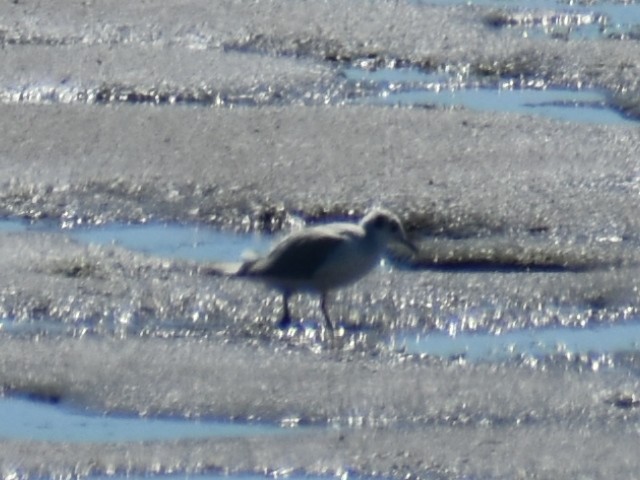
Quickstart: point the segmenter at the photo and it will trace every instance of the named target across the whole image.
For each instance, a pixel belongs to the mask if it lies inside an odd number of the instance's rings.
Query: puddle
[[[0,219],[0,232],[10,233],[15,232],[23,232],[29,230],[29,223],[25,221],[16,219]]]
[[[128,249],[169,258],[183,259],[197,261],[237,261],[249,252],[255,252],[260,253],[268,251],[274,240],[272,236],[261,234],[244,234],[229,232],[207,227],[190,225],[153,223],[140,225],[129,225],[115,224],[97,227],[73,229],[69,233],[72,237],[82,242],[103,245],[114,244]]]
[[[348,81],[361,83],[365,86],[371,88],[371,94],[357,100],[358,103],[394,106],[438,106],[451,107],[460,106],[474,110],[539,115],[561,120],[583,123],[638,125],[636,121],[631,120],[609,106],[608,98],[606,92],[590,89],[519,88],[468,88],[464,79],[458,79],[443,73],[428,73],[410,68],[368,70],[364,68],[351,67],[342,71]]]
[[[132,480],[215,480],[272,480],[276,479],[289,480],[330,480],[335,479],[346,480],[350,478],[361,479],[364,477],[345,474],[332,476],[328,475],[323,476],[306,474],[302,472],[286,469],[281,471],[274,471],[268,475],[262,475],[254,473],[235,473],[231,474],[215,473],[186,473],[181,475],[173,473],[169,474],[158,474],[154,473],[146,474],[106,475],[93,476],[87,477],[90,480],[117,480],[121,479]]]
[[[0,219],[0,232],[13,233],[30,231],[51,232],[64,232],[82,243],[101,245],[117,245],[127,249],[167,258],[200,261],[240,261],[246,254],[263,253],[269,250],[275,239],[270,235],[255,233],[248,234],[225,231],[205,226],[164,223],[130,224],[112,224],[100,226],[82,227],[69,230],[61,230],[58,225],[50,222],[32,222],[14,218],[10,219]]]
[[[179,480],[183,479],[196,480],[272,480],[276,479],[287,480],[347,480],[351,479],[358,480],[372,480],[379,477],[367,477],[356,474],[347,470],[339,469],[333,476],[328,472],[325,474],[309,474],[300,470],[294,470],[290,468],[277,469],[264,474],[249,472],[241,472],[228,474],[219,472],[207,473],[189,473],[181,474],[175,473],[163,474],[153,473],[145,474],[105,475],[91,476],[87,478],[90,480],[117,480],[121,479],[132,480]],[[430,476],[426,476],[427,480],[433,478]]]
[[[566,353],[573,354],[610,353],[620,351],[640,351],[640,318],[637,323],[631,322],[604,325],[593,328],[580,328],[560,327],[506,331],[501,334],[483,332],[459,333],[453,336],[446,333],[435,332],[424,335],[413,332],[400,332],[391,339],[393,345],[410,353],[427,354],[444,358],[463,356],[471,361],[499,361],[520,356],[544,357],[550,355]],[[225,232],[209,227],[180,224],[153,224],[125,225],[120,224],[72,229],[64,232],[81,242],[97,244],[115,244],[129,249],[163,257],[188,259],[196,261],[238,261],[247,251],[264,252],[269,249],[274,237],[266,235]],[[51,331],[66,328],[56,322],[48,325],[45,319],[39,319],[35,322],[14,322],[9,318],[0,320],[0,330],[12,334],[19,334],[24,331],[31,332],[35,326]],[[13,220],[0,221],[0,231],[22,231],[32,229],[42,231],[61,231],[48,225],[34,224]]]
[[[22,321],[17,321],[11,317],[2,317],[0,320],[0,333],[4,333],[14,335],[55,334],[62,335],[67,332],[68,326],[64,324],[45,318],[40,317]]]
[[[563,0],[556,1],[552,0],[412,0],[412,2],[421,5],[439,5],[443,6],[464,5],[472,5],[496,9],[496,11],[513,15],[513,22],[507,22],[504,26],[525,36],[547,35],[557,38],[588,39],[639,39],[640,3],[631,1],[617,1],[579,2]]]
[[[436,332],[425,334],[401,334],[393,338],[393,342],[397,348],[403,348],[407,353],[422,354],[445,358],[449,358],[461,356],[472,362],[507,360],[519,356],[540,358],[557,354],[586,355],[597,355],[640,350],[640,323],[621,323],[592,328],[558,327],[535,329],[512,330],[501,334],[472,332],[453,335],[441,332]]]
[[[220,421],[133,417],[91,414],[65,405],[39,402],[17,397],[2,397],[0,401],[0,439],[78,442],[117,442],[159,440],[169,440],[218,437],[245,437],[259,435],[270,435],[297,432],[298,428],[286,428],[275,425],[255,423],[239,423]]]

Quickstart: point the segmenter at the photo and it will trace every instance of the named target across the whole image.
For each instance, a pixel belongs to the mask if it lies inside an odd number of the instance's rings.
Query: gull
[[[240,264],[229,264],[222,269],[210,269],[209,273],[224,274],[258,281],[276,289],[281,293],[283,300],[283,314],[277,325],[282,329],[288,328],[292,322],[288,303],[292,294],[298,292],[315,293],[320,295],[320,307],[328,330],[332,333],[334,328],[327,309],[327,296],[329,292],[352,283],[363,277],[378,264],[388,244],[397,243],[405,246],[415,254],[418,250],[407,238],[399,218],[388,210],[376,209],[367,214],[358,224],[340,222],[308,227],[290,234],[279,242],[264,257],[248,260]]]

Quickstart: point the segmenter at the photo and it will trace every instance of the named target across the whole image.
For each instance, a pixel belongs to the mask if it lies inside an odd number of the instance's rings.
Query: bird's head
[[[413,253],[417,253],[417,248],[408,240],[400,219],[394,214],[386,210],[377,209],[369,213],[362,219],[360,223],[367,235],[374,239],[378,242],[385,245],[389,243],[399,243],[410,249]]]

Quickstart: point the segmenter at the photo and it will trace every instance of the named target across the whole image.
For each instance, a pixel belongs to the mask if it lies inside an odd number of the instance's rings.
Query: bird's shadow
[[[277,325],[278,330],[296,335],[316,333],[321,334],[326,332],[330,335],[331,330],[326,329],[323,321],[310,318],[305,318],[301,319],[290,319],[287,321],[280,321]],[[361,323],[355,323],[342,320],[338,320],[334,325],[333,336],[344,336],[362,333],[377,333],[378,329],[375,326]]]

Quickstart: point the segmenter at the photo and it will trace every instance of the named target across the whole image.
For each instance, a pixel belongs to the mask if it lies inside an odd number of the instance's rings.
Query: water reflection
[[[623,39],[633,32],[637,32],[637,28],[640,23],[640,3],[631,1],[609,1],[587,2],[564,0],[412,0],[414,4],[450,6],[462,4],[493,8],[500,12],[510,13],[517,17],[521,17],[525,14],[537,20],[515,22],[515,30],[529,36],[532,32],[535,36],[539,32],[544,35],[556,36],[561,28],[570,28],[569,34],[571,38],[586,38],[590,39],[605,38],[618,38]],[[510,22],[504,26],[513,26]]]
[[[102,245],[115,244],[133,250],[169,258],[177,258],[198,261],[237,261],[250,252],[264,252],[269,249],[273,240],[272,236],[261,234],[240,234],[202,226],[155,223],[142,225],[132,225],[114,224],[97,227],[75,229],[70,232],[72,237],[83,242]]]
[[[0,399],[0,439],[78,442],[112,442],[158,440],[171,440],[189,438],[230,437],[281,434],[300,430],[258,423],[242,423],[226,421],[175,419],[165,418],[152,418],[93,414],[64,405],[33,401],[23,398],[5,397]]]
[[[468,332],[452,335],[442,332],[433,332],[426,334],[416,334],[402,333],[393,338],[394,344],[408,353],[423,354],[446,358],[461,357],[473,362],[486,361],[501,361],[520,356],[539,358],[557,354],[580,355],[596,355],[640,350],[640,322],[630,322],[591,328],[565,327],[513,330],[498,334],[483,332]]]
[[[604,91],[589,89],[578,90],[574,89],[546,88],[514,88],[509,84],[502,88],[478,88],[470,87],[471,82],[467,79],[454,77],[442,72],[429,73],[410,68],[393,69],[389,68],[370,70],[363,68],[352,67],[344,70],[343,74],[348,81],[361,83],[370,87],[370,93],[358,99],[358,103],[405,106],[439,106],[452,107],[459,106],[481,111],[507,112],[523,114],[534,114],[556,119],[581,123],[638,125],[635,121],[626,117],[611,107],[608,96]]]

